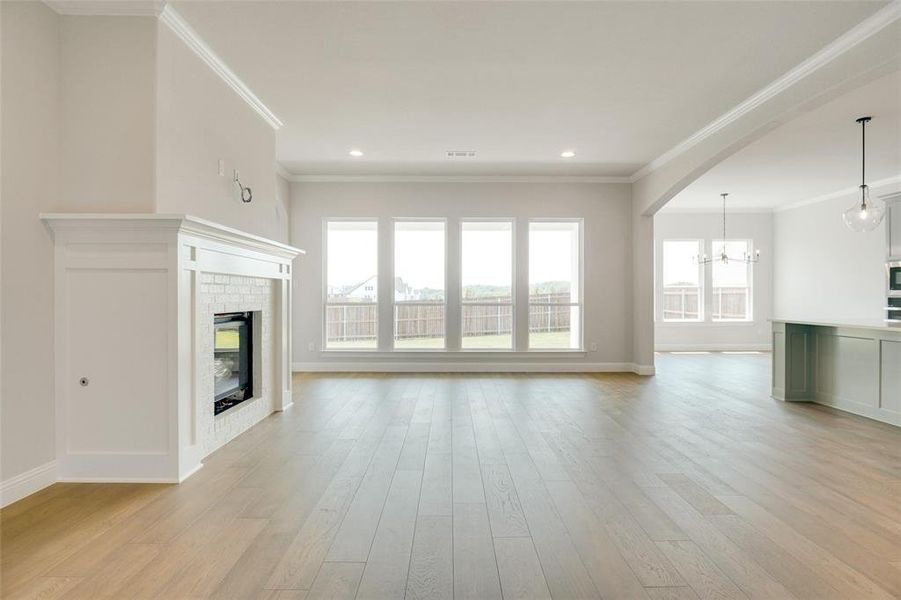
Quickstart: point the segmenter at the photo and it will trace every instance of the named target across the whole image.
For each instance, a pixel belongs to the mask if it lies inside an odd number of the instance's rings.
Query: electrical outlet
[[[219,159],[218,162],[218,175],[220,176],[224,176],[225,174],[225,164],[223,159]]]
[[[598,350],[598,348],[597,343],[593,342],[590,345],[590,351],[592,351],[593,352]]]
[[[316,350],[315,349],[316,347],[314,342],[309,342],[308,347],[308,351],[312,352]]]

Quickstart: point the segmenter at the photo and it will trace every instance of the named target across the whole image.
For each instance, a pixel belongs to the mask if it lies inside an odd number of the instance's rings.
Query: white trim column
[[[641,375],[654,375],[654,251],[653,216],[646,216],[638,212],[637,207],[633,206],[632,226],[633,328],[633,361],[637,373]]]
[[[274,295],[274,341],[276,361],[275,367],[274,410],[282,411],[293,405],[292,390],[292,346],[291,342],[292,328],[291,317],[292,293],[291,264],[281,265],[282,271],[290,278],[275,280]]]
[[[379,218],[377,221],[378,239],[377,243],[378,251],[378,326],[377,347],[379,351],[389,351],[393,349],[394,329],[394,258],[393,254],[394,238],[394,219]]]
[[[462,343],[462,262],[461,221],[457,218],[447,218],[446,223],[446,294],[445,341],[447,350],[460,350]]]
[[[518,217],[514,221],[514,269],[515,273],[514,296],[515,303],[514,310],[514,351],[528,351],[529,315],[529,218]]]

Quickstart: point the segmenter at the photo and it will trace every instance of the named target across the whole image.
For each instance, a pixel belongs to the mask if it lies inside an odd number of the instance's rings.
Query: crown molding
[[[637,171],[629,178],[631,182],[637,181],[681,155],[742,117],[828,64],[897,20],[901,17],[901,0],[893,0],[891,2],[846,32],[819,51],[777,79],[713,121],[680,143],[651,161]]]
[[[164,9],[167,0],[43,0],[45,4],[60,15],[73,16],[122,16],[145,17],[159,17]]]
[[[630,179],[626,177],[592,176],[545,176],[523,175],[482,175],[478,176],[456,175],[301,175],[293,174],[286,177],[292,182],[317,183],[592,183],[625,184],[630,183]]]
[[[44,0],[45,4],[59,14],[70,16],[140,16],[157,18],[166,25],[180,39],[236,93],[276,131],[284,124],[254,93],[211,48],[202,38],[166,0]]]
[[[851,196],[859,192],[859,186],[854,186],[796,202],[786,205],[774,207],[773,212],[781,212],[809,205],[845,197]],[[901,184],[901,174],[893,176],[872,182],[868,185],[871,191],[896,184]],[[890,193],[886,196],[893,196],[896,194]]]
[[[228,66],[184,19],[177,12],[172,6],[166,5],[163,9],[159,18],[164,23],[234,91],[270,125],[273,129],[277,130],[284,124],[272,112]]]
[[[290,182],[296,175],[287,170],[284,166],[277,162],[276,163],[275,167],[276,169],[276,174],[286,180]]]
[[[668,215],[681,214],[692,214],[696,215],[705,214],[710,214],[720,216],[722,215],[722,207],[702,207],[698,206],[678,207],[670,207],[667,205],[656,214]],[[739,206],[733,207],[728,207],[728,214],[732,215],[739,214],[770,214],[776,210],[772,207],[743,207]]]

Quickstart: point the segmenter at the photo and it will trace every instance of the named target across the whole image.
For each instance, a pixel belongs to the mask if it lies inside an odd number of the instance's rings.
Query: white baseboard
[[[282,391],[281,400],[281,404],[280,408],[275,409],[275,412],[283,411],[287,409],[293,405],[292,389],[286,389]]]
[[[178,472],[174,472],[167,453],[163,452],[143,453],[109,452],[104,453],[94,452],[92,453],[63,453],[58,456],[57,480],[65,482],[92,483],[112,483],[116,482],[129,483],[178,483]]]
[[[835,395],[820,392],[816,392],[811,399],[816,403],[824,405],[840,410],[879,421],[897,426],[901,426],[901,413],[872,406]]]
[[[594,363],[526,362],[440,362],[368,361],[355,362],[339,361],[321,361],[319,362],[297,362],[292,365],[294,372],[365,372],[406,373],[495,373],[518,372],[545,373],[612,372],[631,372],[643,375],[654,375],[654,367],[627,363]]]
[[[693,351],[698,352],[749,352],[753,351],[758,352],[769,352],[771,349],[771,345],[767,343],[750,343],[728,344],[709,343],[701,344],[687,344],[679,343],[677,344],[655,344],[655,351],[662,352],[689,352]]]
[[[178,482],[176,483],[181,483],[196,473],[203,468],[204,464],[202,463],[203,462],[199,463],[192,469],[183,475],[179,477]]]
[[[160,478],[146,477],[117,477],[61,477],[56,481],[68,483],[136,483],[159,484],[175,484],[180,483],[179,478],[164,477]]]
[[[655,375],[656,370],[654,365],[640,365],[632,362],[631,367],[631,371],[636,374],[643,376],[651,376]]]
[[[57,462],[53,460],[0,483],[0,507],[4,507],[55,483],[57,479]]]

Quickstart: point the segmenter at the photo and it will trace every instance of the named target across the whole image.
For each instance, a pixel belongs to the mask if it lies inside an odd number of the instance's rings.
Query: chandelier
[[[723,208],[723,227],[721,251],[717,256],[709,257],[706,254],[696,257],[697,262],[704,265],[716,262],[727,264],[731,262],[739,262],[748,264],[758,262],[760,258],[760,251],[758,250],[752,255],[745,252],[741,258],[729,256],[726,250],[726,198],[729,193],[721,193]]]
[[[884,203],[879,200],[871,201],[869,195],[869,189],[866,184],[865,173],[865,126],[873,118],[868,116],[855,119],[861,126],[861,144],[862,148],[861,171],[860,200],[843,212],[843,220],[846,226],[853,231],[858,232],[873,231],[881,222],[885,213]]]

